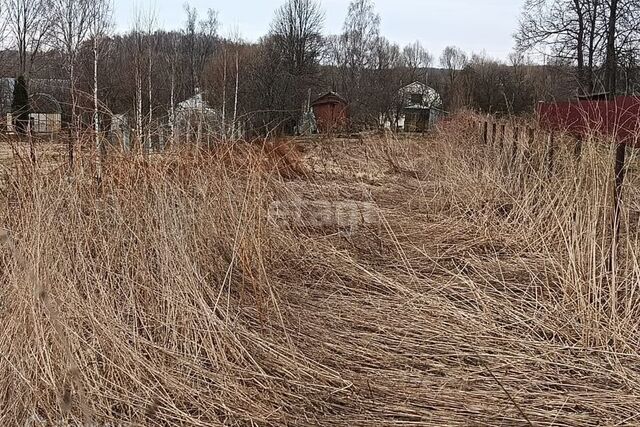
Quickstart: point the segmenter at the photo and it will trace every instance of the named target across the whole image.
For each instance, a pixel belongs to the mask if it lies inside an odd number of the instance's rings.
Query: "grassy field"
[[[0,349],[0,425],[48,425],[199,426],[222,425],[255,426],[443,426],[610,426],[640,424],[640,387],[638,177],[632,166],[625,190],[620,250],[613,271],[609,270],[612,179],[611,149],[596,139],[587,141],[577,162],[569,142],[558,142],[552,172],[546,167],[544,138],[512,154],[510,141],[502,147],[481,145],[469,117],[446,122],[436,134],[425,136],[363,135],[357,139],[317,138],[224,146],[208,151],[174,148],[147,161],[110,154],[100,190],[95,186],[90,156],[79,162],[72,178],[63,167],[33,167],[13,160],[4,170],[5,183],[0,202]],[[66,161],[53,155],[49,163]]]

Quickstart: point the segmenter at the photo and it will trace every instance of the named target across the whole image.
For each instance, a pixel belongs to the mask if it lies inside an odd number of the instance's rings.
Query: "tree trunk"
[[[233,127],[232,132],[235,139],[236,128],[238,100],[239,82],[239,55],[236,49],[236,56],[235,60],[236,74],[235,89],[234,106],[233,123]]]
[[[103,148],[100,137],[99,116],[98,84],[98,47],[97,36],[94,36],[93,50],[94,58],[93,94],[94,108],[94,129],[96,153],[96,179],[99,186],[102,179],[103,153]]]
[[[226,125],[226,97],[227,75],[227,54],[226,47],[223,56],[224,56],[223,61],[223,65],[224,69],[223,72],[223,83],[222,104],[222,130],[223,140],[226,140],[227,136]]]
[[[75,78],[75,72],[74,68],[73,59],[69,56],[70,66],[70,83],[69,87],[71,102],[71,126],[69,138],[68,143],[68,150],[69,164],[70,170],[73,170],[74,164],[74,137],[79,139],[79,135],[77,127],[77,111],[74,80]]]
[[[176,126],[175,122],[176,118],[175,113],[175,80],[176,66],[175,62],[176,60],[175,55],[172,62],[171,71],[171,79],[170,108],[170,119],[171,141],[172,145],[175,141],[175,126]]]
[[[137,143],[141,145],[141,148],[144,148],[143,139],[143,123],[142,110],[143,106],[142,97],[142,80],[141,71],[140,60],[138,57],[136,68],[136,133]]]
[[[151,149],[152,133],[153,106],[152,99],[152,70],[153,66],[152,59],[152,48],[151,44],[152,36],[150,32],[149,35],[148,58],[148,79],[147,77],[148,101],[149,104],[148,109],[148,125],[146,143],[145,147],[145,151],[148,155]]]
[[[617,83],[616,77],[617,77],[616,39],[618,4],[618,0],[610,0],[610,11],[607,35],[607,39],[605,79],[607,90],[610,96],[614,97],[616,93]]]
[[[593,93],[595,89],[594,73],[596,49],[596,43],[598,19],[598,15],[600,0],[594,0],[591,6],[589,20],[589,33],[588,56],[587,73],[588,71],[588,83],[589,93]]]
[[[611,250],[611,262],[609,267],[611,272],[615,271],[616,262],[618,250],[619,234],[621,226],[621,207],[622,193],[625,177],[626,141],[621,141],[617,140],[614,171],[615,177],[614,200],[612,249]],[[610,0],[610,11],[607,34],[607,42],[605,72],[605,81],[607,88],[609,99],[613,101],[615,98],[617,86],[616,76],[617,72],[617,61],[615,48],[617,24],[618,0]]]
[[[580,0],[574,0],[574,5],[577,16],[578,24],[577,44],[576,48],[577,58],[578,72],[580,84],[580,90],[586,92],[585,88],[587,79],[585,73],[584,45],[585,37],[585,25],[584,12]]]

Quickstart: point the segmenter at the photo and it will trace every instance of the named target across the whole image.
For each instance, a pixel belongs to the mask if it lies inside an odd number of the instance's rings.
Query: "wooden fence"
[[[507,155],[511,166],[515,165],[519,158],[526,157],[533,151],[541,151],[543,155],[543,164],[544,170],[549,177],[554,173],[555,158],[558,152],[557,144],[560,142],[562,133],[554,130],[546,130],[540,127],[507,120],[501,120],[491,116],[476,120],[476,126],[478,130],[478,141],[482,144],[494,148],[497,153]],[[581,149],[575,148],[578,160]],[[575,141],[576,147],[582,144],[577,138]]]
[[[516,122],[504,121],[488,116],[477,120],[478,139],[481,144],[495,147],[499,153],[504,153],[507,135],[511,132],[510,164],[514,165],[521,152],[532,149],[536,143],[543,141],[544,146],[535,147],[543,150],[544,157],[543,161],[547,176],[551,176],[554,172],[559,145],[571,140],[574,146],[573,153],[577,162],[581,160],[583,145],[588,135],[600,135],[616,144],[615,157],[612,161],[613,175],[615,179],[614,192],[612,200],[613,217],[612,230],[612,260],[617,252],[620,231],[621,201],[626,171],[625,160],[628,147],[640,148],[640,103],[626,99],[609,103],[589,104],[588,109],[572,103],[548,106],[541,104],[538,111],[538,123],[533,126]]]

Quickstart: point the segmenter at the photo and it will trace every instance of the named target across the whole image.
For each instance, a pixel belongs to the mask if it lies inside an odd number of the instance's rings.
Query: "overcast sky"
[[[376,8],[382,19],[382,32],[387,38],[401,44],[407,44],[418,40],[437,58],[445,46],[455,45],[469,52],[479,52],[483,50],[491,57],[505,59],[514,46],[513,37],[524,0],[375,0]],[[267,32],[275,10],[285,0],[189,0],[190,4],[204,14],[207,8],[218,10],[222,26],[221,33],[225,35],[236,27],[244,39],[256,40]],[[159,27],[171,29],[183,27],[185,19],[182,0],[113,0],[115,4],[115,18],[117,30],[124,31],[130,28],[135,9],[145,13],[149,10],[155,10]],[[350,0],[321,0],[326,14],[325,33],[340,33]]]

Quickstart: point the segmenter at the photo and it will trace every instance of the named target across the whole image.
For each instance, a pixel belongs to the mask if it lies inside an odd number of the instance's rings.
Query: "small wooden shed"
[[[349,122],[349,117],[348,102],[337,93],[330,91],[316,98],[311,104],[316,121],[319,133],[326,133],[341,130],[347,127]]]

